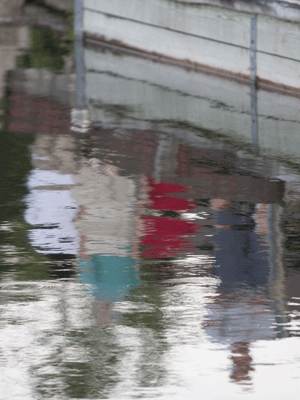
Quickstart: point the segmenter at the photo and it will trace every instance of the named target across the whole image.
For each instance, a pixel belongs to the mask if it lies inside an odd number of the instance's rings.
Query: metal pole
[[[74,45],[75,69],[76,75],[76,103],[78,109],[83,109],[86,107],[85,84],[85,69],[84,60],[83,37],[83,3],[82,5],[83,0],[74,0],[74,34],[75,38]]]
[[[257,38],[257,16],[251,17],[250,38],[250,97],[251,119],[251,127],[252,145],[254,153],[258,153],[259,149],[258,136],[258,127],[257,104],[257,94],[256,79],[257,75],[256,60]]]
[[[256,72],[257,74],[256,67],[256,59],[257,39],[257,16],[253,16],[252,18],[251,16],[250,38],[250,78],[251,82],[255,82],[256,84]]]
[[[74,31],[75,39],[82,39],[83,33],[83,6],[82,1],[84,0],[74,0]]]

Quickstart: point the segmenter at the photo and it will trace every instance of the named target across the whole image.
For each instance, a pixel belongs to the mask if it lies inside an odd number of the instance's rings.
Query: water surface
[[[74,116],[89,114],[77,110],[72,100],[74,76],[67,71],[57,72],[62,54],[56,53],[55,71],[35,68],[33,51],[30,65],[12,71],[3,102],[3,125],[0,137],[1,182],[0,203],[0,365],[1,371],[0,390],[3,399],[118,399],[145,398],[262,399],[298,398],[300,358],[299,331],[300,282],[299,265],[299,172],[297,163],[291,164],[271,155],[260,155],[197,130],[197,140],[191,140],[190,130],[179,124],[173,132],[159,118],[161,125],[145,116],[143,123],[139,109],[128,125],[128,108],[105,108],[102,120],[88,97],[90,118],[83,128],[74,125]],[[118,93],[112,92],[119,100],[128,93],[150,94],[142,85],[137,90],[136,81],[127,80],[125,90],[120,84]],[[182,101],[182,93],[173,93],[175,110]],[[192,113],[192,109],[182,110],[177,122]],[[115,75],[107,73],[106,89]],[[196,118],[204,121],[207,116],[204,112]],[[52,85],[36,85],[50,80]],[[103,94],[103,102],[107,101],[108,91]],[[149,115],[156,108],[149,104]],[[211,104],[210,115],[215,111]]]

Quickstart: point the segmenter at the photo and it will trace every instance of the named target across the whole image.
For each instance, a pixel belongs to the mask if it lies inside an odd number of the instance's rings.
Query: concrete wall
[[[15,93],[24,93],[30,96],[35,96],[48,99],[49,100],[68,107],[74,106],[75,102],[75,74],[64,73],[56,75],[45,69],[16,69],[11,72],[10,80],[8,86],[11,91]]]
[[[257,73],[259,78],[297,88],[300,88],[300,27],[299,23],[292,23],[269,17],[264,17],[260,16],[258,19],[257,34]]]
[[[252,147],[251,127],[250,98],[250,87],[236,82],[175,67],[152,62],[139,58],[100,52],[85,48],[86,78],[86,92],[91,121],[97,121],[103,126],[131,126],[135,128],[157,129],[182,131],[187,136],[192,132],[199,130],[199,134],[214,138],[220,138]],[[261,152],[278,157],[283,157],[293,161],[300,161],[300,132],[299,98],[260,90],[258,94],[258,133]]]
[[[44,0],[45,4],[49,6],[53,7],[59,10],[70,12],[74,11],[73,10],[74,5],[74,1],[72,0]]]
[[[27,26],[20,27],[16,27],[5,25],[0,26],[0,99],[4,94],[6,83],[5,81],[6,77],[6,73],[16,67],[16,58],[20,53],[20,49],[26,48],[29,44],[29,31]]]
[[[22,6],[25,4],[25,0],[1,0],[0,5],[0,16],[11,16],[20,15],[21,13]],[[47,5],[62,11],[72,12],[73,10],[74,4],[73,0],[44,0],[44,3]]]
[[[228,1],[220,0],[170,0],[170,1],[183,3],[198,4],[208,4],[216,6],[227,9],[241,11],[249,13],[253,13],[272,16],[281,19],[289,21],[300,22],[300,3],[293,0],[283,0],[279,1],[269,0],[232,0]]]
[[[25,0],[1,0],[0,5],[0,17],[4,16],[19,15],[20,15],[22,6],[25,2]],[[1,22],[1,18],[0,20]]]
[[[84,0],[84,29],[87,34],[97,36],[102,40],[121,46],[128,47],[150,53],[154,53],[184,62],[190,62],[211,68],[229,72],[239,76],[250,77],[250,27],[253,14],[209,5],[188,3],[165,0],[154,0],[150,2],[145,2],[141,0],[104,0],[100,2],[96,0]],[[299,24],[265,15],[259,15],[257,23],[257,74],[260,80],[270,81],[275,84],[287,86],[300,89],[300,28]]]

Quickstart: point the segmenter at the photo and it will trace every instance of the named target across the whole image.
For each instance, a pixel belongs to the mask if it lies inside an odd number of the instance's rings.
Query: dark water
[[[118,127],[96,118],[80,130],[74,127],[74,115],[84,115],[72,106],[74,75],[71,67],[58,74],[63,54],[56,52],[54,62],[39,69],[35,64],[35,54],[32,49],[22,60],[22,69],[14,69],[7,80],[2,105],[2,128],[0,138],[1,185],[0,198],[0,389],[0,399],[100,399],[104,398],[223,399],[265,399],[298,398],[300,371],[299,317],[300,295],[299,248],[300,214],[298,166],[247,152],[236,145],[199,135],[197,144],[187,140],[187,133],[181,127],[181,133],[158,130],[156,125],[142,129],[139,121],[126,128],[121,124],[125,108],[118,108]]]

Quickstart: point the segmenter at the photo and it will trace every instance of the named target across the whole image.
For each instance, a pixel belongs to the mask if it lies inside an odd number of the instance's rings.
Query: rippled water
[[[189,141],[183,127],[180,134],[155,129],[141,129],[140,123],[129,127],[111,126],[96,119],[78,133],[70,129],[75,111],[61,98],[70,88],[64,79],[69,75],[50,75],[61,82],[57,92],[39,94],[32,82],[48,79],[48,71],[16,70],[5,98],[5,123],[0,135],[1,183],[0,200],[0,387],[1,399],[100,399],[104,398],[221,399],[298,399],[300,371],[299,312],[300,301],[299,240],[300,178],[297,167],[245,151],[239,147],[198,135],[198,143]],[[121,109],[117,117],[122,120]]]

